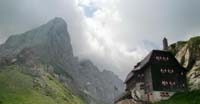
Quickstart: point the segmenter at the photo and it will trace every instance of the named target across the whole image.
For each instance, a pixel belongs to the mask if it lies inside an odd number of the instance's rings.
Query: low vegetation
[[[23,73],[23,70],[28,70],[26,68],[14,65],[11,66],[1,67],[0,68],[0,104],[85,104],[85,103],[82,99],[77,96],[74,95],[70,90],[66,88],[53,77],[50,74],[46,73],[40,77],[34,77],[30,75]]]

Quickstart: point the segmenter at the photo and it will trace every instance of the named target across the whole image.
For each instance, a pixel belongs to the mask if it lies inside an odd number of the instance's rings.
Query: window
[[[163,97],[169,97],[169,93],[167,92],[160,92],[160,96]]]
[[[173,82],[173,85],[176,85],[176,82]]]
[[[171,73],[171,71],[172,70],[168,69],[168,73]]]
[[[161,61],[168,61],[170,59],[168,57],[160,56],[156,56],[156,58],[155,56],[156,60]]]
[[[167,71],[167,69],[164,69],[164,73],[168,72]]]
[[[183,87],[185,87],[185,84],[182,84]]]
[[[140,86],[140,90],[143,90],[144,88],[144,84],[141,84]]]
[[[167,69],[161,69],[163,68],[160,69],[161,73],[166,73],[167,71]]]
[[[165,86],[169,85],[168,84],[168,82],[166,81],[162,81],[162,85]]]
[[[183,71],[182,73],[181,71],[181,75],[184,75]]]
[[[174,73],[174,69],[168,69],[168,73],[170,73],[170,74]]]
[[[165,86],[165,81],[162,81],[162,85]]]
[[[141,74],[141,77],[144,77],[144,74]]]
[[[169,82],[169,85],[172,86],[173,86],[173,84],[170,80]]]
[[[159,58],[160,57],[156,56],[156,60],[159,60]]]
[[[165,81],[165,84],[168,85],[168,81]]]
[[[160,71],[162,73],[166,73],[166,72],[170,74],[174,73],[174,69],[165,69],[161,68]]]
[[[164,71],[161,67],[160,72],[163,73],[164,73]]]
[[[163,81],[161,82],[163,86],[172,86],[176,85],[176,83],[172,81]]]

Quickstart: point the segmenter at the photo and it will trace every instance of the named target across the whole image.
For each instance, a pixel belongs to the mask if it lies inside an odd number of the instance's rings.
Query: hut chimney
[[[167,50],[168,48],[168,42],[167,38],[164,37],[163,42],[163,50]]]

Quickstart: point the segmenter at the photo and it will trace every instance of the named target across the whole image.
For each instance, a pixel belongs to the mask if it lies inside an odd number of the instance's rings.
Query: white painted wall
[[[164,96],[166,97],[162,96],[164,97],[161,96],[161,92],[167,92],[165,91],[153,91],[151,96],[151,93],[150,96],[150,101],[153,102],[157,102],[163,100],[167,100],[176,93],[174,92],[168,92],[169,97],[168,95],[168,97]],[[147,96],[147,95],[146,94],[146,96]]]
[[[145,95],[145,92],[144,89],[142,91],[140,87],[140,85],[142,85],[143,84],[144,85],[144,83],[141,82],[136,84],[136,87],[131,90],[131,95],[133,97],[133,99],[136,99],[136,100],[142,100],[142,101],[146,101],[146,95]],[[136,96],[138,96],[136,97]],[[137,97],[139,97],[137,98]],[[139,98],[139,99],[138,99]]]

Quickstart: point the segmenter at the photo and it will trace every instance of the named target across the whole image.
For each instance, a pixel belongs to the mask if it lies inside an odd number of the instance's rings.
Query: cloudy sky
[[[2,43],[11,35],[18,34],[39,26],[56,17],[61,17],[65,19],[68,25],[68,28],[70,33],[75,55],[81,58],[90,58],[101,70],[105,69],[113,71],[123,79],[136,63],[142,59],[147,53],[153,49],[162,49],[162,37],[167,37],[170,44],[179,40],[187,40],[189,37],[199,35],[200,31],[200,0],[0,0],[0,43]]]

